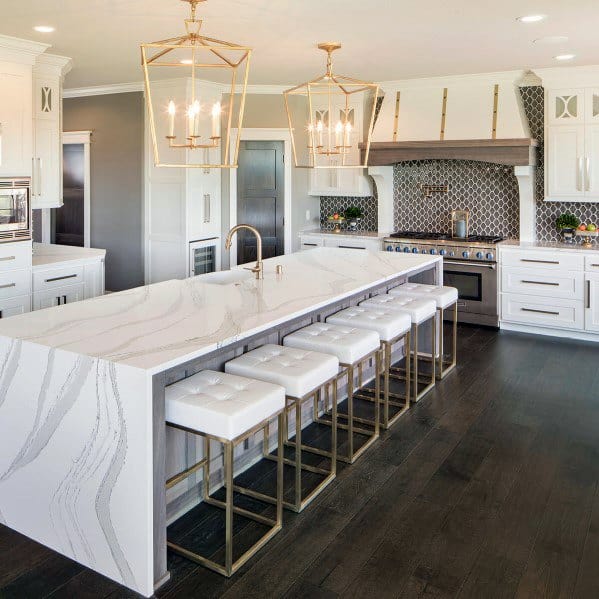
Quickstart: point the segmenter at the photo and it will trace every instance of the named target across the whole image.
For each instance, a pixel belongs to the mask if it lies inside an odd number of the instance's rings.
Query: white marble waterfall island
[[[264,280],[248,279],[227,284],[209,284],[201,277],[166,282],[0,320],[0,522],[148,597],[166,578],[166,439],[164,421],[164,386],[206,367],[217,367],[236,353],[281,336],[419,273],[431,282],[442,282],[441,259],[427,256],[322,248],[264,261]],[[277,263],[283,266],[283,275],[274,274]]]

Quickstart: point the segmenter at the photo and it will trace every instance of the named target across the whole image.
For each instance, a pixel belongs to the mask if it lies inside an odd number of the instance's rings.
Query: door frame
[[[84,151],[84,247],[90,247],[91,227],[91,176],[90,151],[92,131],[70,131],[62,133],[62,146],[69,145],[83,145]],[[48,220],[50,217],[50,213],[48,209]]]
[[[293,245],[291,237],[292,233],[291,203],[292,193],[292,153],[291,136],[288,128],[242,128],[240,137],[236,128],[231,130],[230,147],[230,152],[234,152],[238,141],[282,141],[284,145],[284,254],[291,253]],[[229,169],[229,229],[237,225],[237,169]],[[233,244],[230,251],[230,266],[237,266],[237,245]]]

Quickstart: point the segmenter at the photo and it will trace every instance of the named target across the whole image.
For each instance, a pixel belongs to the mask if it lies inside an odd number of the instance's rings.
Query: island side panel
[[[28,342],[0,337],[0,522],[50,548],[146,596],[153,593],[152,470],[152,416],[151,379],[141,370]]]

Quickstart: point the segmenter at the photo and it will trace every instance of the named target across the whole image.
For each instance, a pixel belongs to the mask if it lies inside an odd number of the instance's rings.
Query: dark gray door
[[[263,259],[284,254],[284,143],[280,141],[242,141],[240,145],[237,180],[237,222],[252,225],[260,231],[263,242]],[[242,264],[256,260],[256,237],[247,231],[239,231],[238,236],[237,263]]]

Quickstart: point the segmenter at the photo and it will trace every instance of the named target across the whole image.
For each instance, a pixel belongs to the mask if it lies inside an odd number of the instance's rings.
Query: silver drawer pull
[[[16,287],[16,283],[12,283],[8,284],[0,285],[0,289],[4,289],[9,288]]]
[[[337,246],[341,249],[356,249],[363,250],[367,249],[365,247],[349,246],[339,245],[341,246]]]
[[[11,261],[16,259],[16,256],[9,256],[5,257],[0,257],[0,261]]]
[[[315,243],[303,243],[304,246],[311,246],[315,247],[318,245]]]
[[[558,312],[541,310],[525,308],[521,308],[521,311],[528,312],[537,313],[542,314],[559,316],[560,313]]]
[[[554,286],[559,287],[559,283],[549,282],[536,281],[528,280],[521,280],[521,283],[530,284],[540,285],[549,286]]]
[[[522,259],[519,261],[529,263],[550,264],[552,264],[559,265],[560,263],[561,262],[557,261],[539,260],[531,259]]]
[[[45,280],[46,283],[75,278],[79,275],[76,274],[72,274],[72,275],[57,277],[46,279]]]
[[[599,267],[599,264],[593,264],[593,263],[589,266],[594,267]]]

